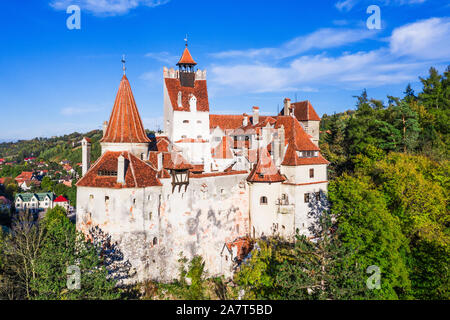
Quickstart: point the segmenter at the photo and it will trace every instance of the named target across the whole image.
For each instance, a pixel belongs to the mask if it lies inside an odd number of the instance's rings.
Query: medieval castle
[[[105,125],[101,141],[102,155],[91,166],[90,155],[91,140],[84,138],[82,142],[83,176],[77,183],[77,229],[87,233],[93,227],[97,227],[112,236],[135,271],[134,282],[149,279],[168,281],[178,277],[180,253],[189,259],[198,254],[204,258],[206,269],[210,275],[232,275],[234,260],[242,254],[249,239],[277,234],[291,240],[296,233],[308,234],[308,205],[310,197],[316,197],[327,190],[327,160],[322,157],[318,145],[320,119],[309,101],[291,103],[290,99],[284,99],[284,107],[278,115],[261,116],[258,107],[253,107],[251,114],[231,115],[211,115],[205,71],[193,69],[196,64],[186,45],[177,69],[163,67],[164,97],[164,133],[150,138],[146,135],[129,82],[124,73],[109,120]]]

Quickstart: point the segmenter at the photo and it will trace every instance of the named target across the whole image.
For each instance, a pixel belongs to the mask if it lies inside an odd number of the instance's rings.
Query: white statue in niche
[[[197,100],[195,96],[193,95],[192,94],[189,100],[190,109],[191,111],[196,110],[197,110]]]
[[[180,90],[178,93],[178,97],[177,101],[178,107],[182,108],[180,107],[182,107],[182,93]]]

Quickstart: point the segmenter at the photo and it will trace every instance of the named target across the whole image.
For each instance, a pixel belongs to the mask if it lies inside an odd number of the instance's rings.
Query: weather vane
[[[126,61],[125,59],[125,55],[123,55],[122,58],[121,63],[122,61],[123,67],[123,73],[125,76],[126,72],[126,68],[125,65]]]
[[[187,48],[188,44],[188,34],[186,34],[186,36],[184,40],[186,42],[185,46],[186,45]]]

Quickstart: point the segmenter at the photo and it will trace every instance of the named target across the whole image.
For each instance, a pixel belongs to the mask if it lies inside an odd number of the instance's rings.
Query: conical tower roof
[[[126,76],[124,75],[121,81],[107,128],[103,138],[102,138],[101,142],[119,143],[145,143],[150,142],[149,138],[146,136],[143,124],[128,80]]]
[[[195,65],[197,64],[193,59],[187,47],[188,46],[186,46],[183,52],[182,56],[177,64],[178,65]]]

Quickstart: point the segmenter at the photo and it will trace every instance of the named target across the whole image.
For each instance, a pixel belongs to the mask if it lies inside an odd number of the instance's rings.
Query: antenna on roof
[[[123,73],[125,77],[126,74],[126,69],[125,65],[126,61],[125,59],[125,55],[123,55],[122,58],[121,63],[122,61],[123,67]]]
[[[186,34],[184,41],[186,42],[185,46],[188,47],[188,34]]]

